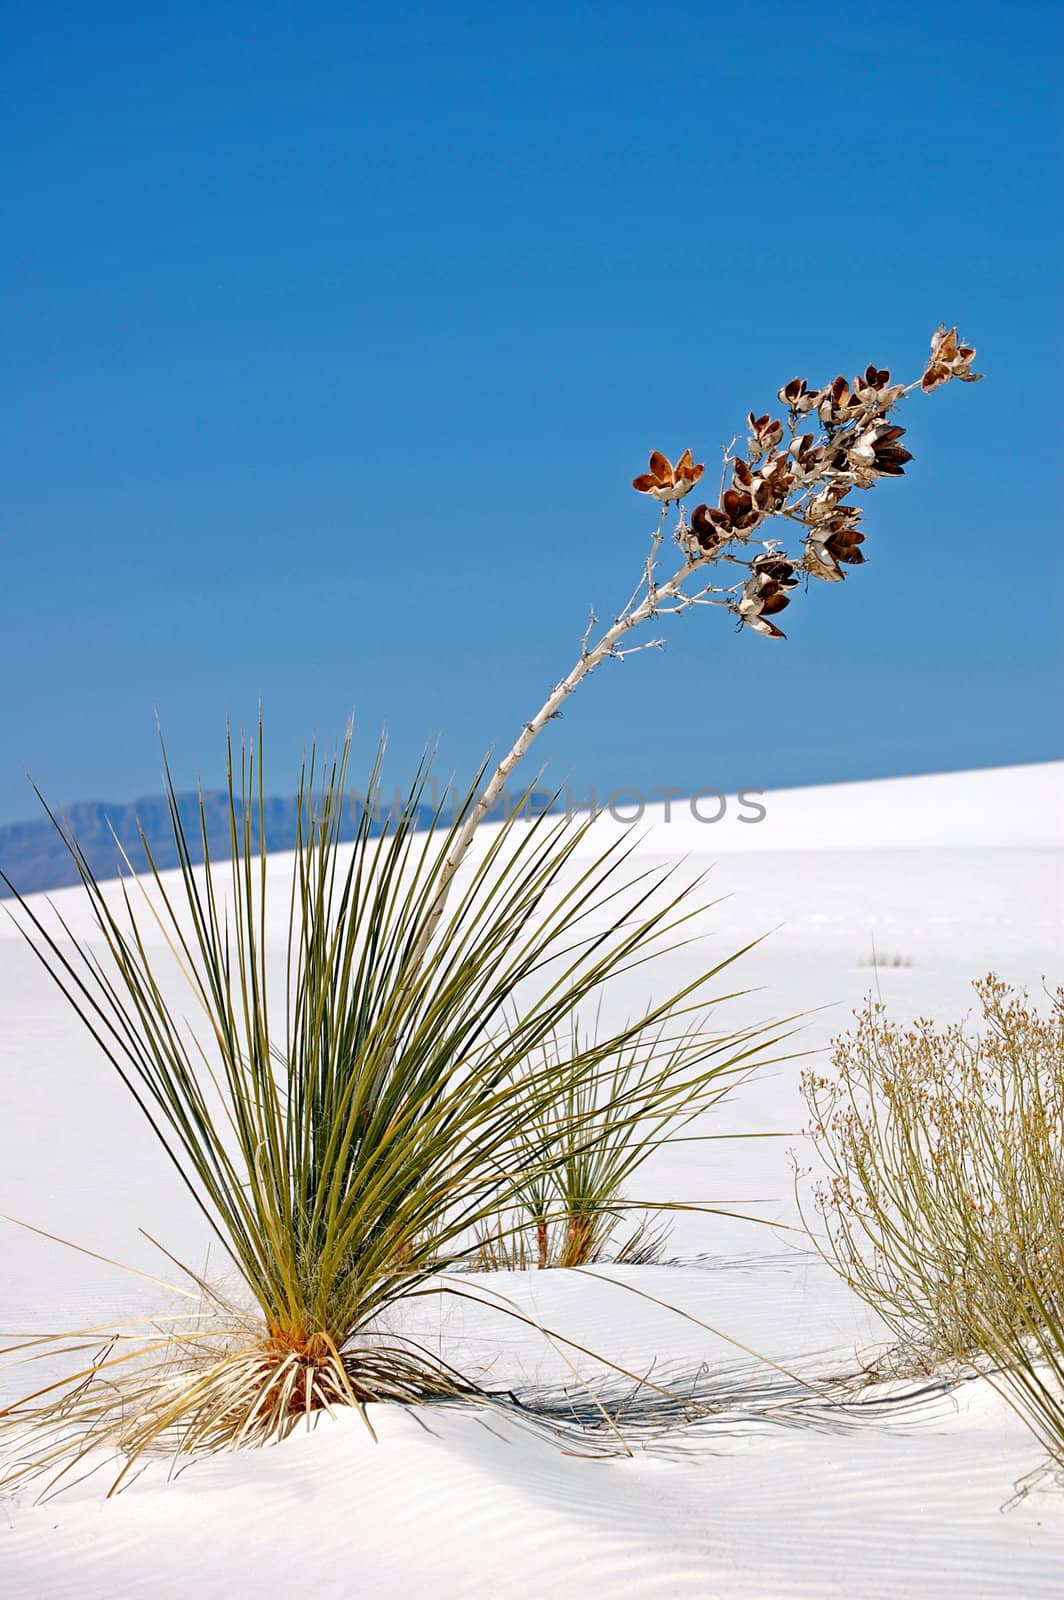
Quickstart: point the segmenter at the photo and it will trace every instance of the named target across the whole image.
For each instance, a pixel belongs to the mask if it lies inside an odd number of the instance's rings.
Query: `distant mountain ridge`
[[[142,829],[159,869],[179,865],[168,805],[164,795],[152,795],[129,803],[77,802],[56,812],[78,841],[94,874],[101,879],[117,877],[123,865],[112,829],[138,869],[147,862],[139,840]],[[0,868],[20,893],[26,894],[70,885],[80,881],[74,861],[50,819],[42,814],[39,819],[0,826]],[[269,798],[264,803],[266,838],[269,849],[292,848],[295,838],[296,800]],[[210,855],[228,855],[230,832],[227,792],[219,790],[203,794]],[[198,794],[178,796],[180,814],[196,861],[203,861]],[[11,892],[0,882],[0,897]]]
[[[166,796],[154,795],[126,803],[76,802],[55,813],[79,843],[94,874],[102,880],[116,877],[124,870],[115,834],[138,870],[148,865],[139,839],[142,830],[159,870],[179,865]],[[80,881],[76,865],[52,822],[43,813],[39,819],[0,825],[0,868],[21,895],[73,885]],[[272,853],[295,848],[298,803],[294,796],[265,798],[263,808],[267,849]],[[202,795],[208,846],[212,859],[228,859],[231,846],[228,792],[219,789]],[[178,796],[179,810],[194,862],[203,861],[199,794],[187,793]],[[361,798],[352,794],[346,807],[341,837],[353,837],[361,811]],[[419,820],[427,827],[433,813],[430,805],[419,808]],[[252,832],[258,845],[258,806],[253,807]],[[12,893],[0,880],[0,899]],[[533,800],[541,805],[551,797],[535,795]],[[372,823],[372,832],[380,832],[380,824]]]

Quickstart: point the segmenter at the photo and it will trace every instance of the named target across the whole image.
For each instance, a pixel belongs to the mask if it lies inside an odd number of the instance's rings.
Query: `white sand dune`
[[[774,1421],[745,1418],[742,1399],[755,1369],[720,1333],[806,1372],[825,1370],[881,1336],[871,1317],[785,1227],[796,1219],[787,1149],[802,1152],[796,1063],[782,1063],[752,1082],[718,1113],[713,1132],[781,1131],[787,1139],[678,1146],[640,1179],[640,1196],[719,1200],[774,1221],[773,1229],[693,1212],[676,1224],[672,1247],[686,1265],[612,1270],[604,1281],[567,1273],[497,1275],[479,1282],[633,1371],[694,1374],[736,1403],[733,1412],[658,1446],[633,1431],[633,1459],[585,1460],[501,1414],[441,1408],[415,1414],[375,1408],[376,1446],[355,1415],[337,1416],[275,1448],[193,1462],[174,1477],[157,1461],[111,1501],[100,1473],[46,1505],[0,1502],[0,1592],[15,1597],[219,1597],[477,1597],[788,1597],[1059,1596],[1064,1565],[1064,1498],[1039,1490],[1003,1513],[1014,1480],[1037,1464],[1038,1449],[1005,1405],[981,1382],[891,1412],[833,1419],[799,1409]],[[699,824],[680,803],[646,813],[639,853],[646,862],[687,857],[687,872],[712,867],[704,943],[670,958],[669,985],[761,933],[770,935],[729,972],[727,987],[751,990],[719,1012],[738,1023],[804,1011],[800,1048],[822,1049],[873,985],[899,1014],[954,1017],[970,1005],[970,980],[990,969],[1031,988],[1060,981],[1064,940],[1064,763],[768,794],[764,822]],[[137,1228],[200,1264],[208,1245],[203,1225],[129,1099],[12,928],[0,937],[0,1210],[152,1273],[165,1266]],[[5,1230],[0,1329],[82,1326],[157,1305],[160,1292],[30,1233]],[[573,1381],[551,1346],[513,1321],[444,1300],[419,1313],[418,1333],[501,1386]],[[281,934],[290,857],[271,860],[272,923]],[[76,891],[54,897],[77,927],[86,927]],[[699,1321],[678,1319],[633,1292],[666,1297]],[[613,1005],[637,1010],[650,993],[629,984]],[[25,1389],[24,1376],[3,1372],[3,1392]]]

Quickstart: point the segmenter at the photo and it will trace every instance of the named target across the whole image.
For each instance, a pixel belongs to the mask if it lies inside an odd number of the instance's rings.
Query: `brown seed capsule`
[[[674,468],[668,457],[657,451],[652,452],[649,462],[649,471],[632,480],[633,486],[637,491],[651,495],[663,503],[679,499],[688,492],[703,475],[705,465],[694,463],[691,449],[686,449]]]

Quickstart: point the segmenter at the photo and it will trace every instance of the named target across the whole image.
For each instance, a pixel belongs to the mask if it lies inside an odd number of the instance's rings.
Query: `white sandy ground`
[[[1014,1481],[1037,1463],[1038,1449],[1001,1400],[982,1382],[908,1406],[837,1415],[785,1407],[773,1421],[749,1418],[763,1375],[723,1339],[631,1292],[656,1295],[806,1376],[838,1369],[881,1336],[873,1320],[789,1231],[689,1213],[676,1223],[671,1249],[686,1265],[611,1270],[603,1281],[568,1273],[492,1275],[475,1281],[633,1371],[678,1380],[703,1368],[700,1384],[733,1404],[718,1420],[650,1444],[632,1427],[633,1459],[585,1460],[503,1415],[444,1407],[415,1413],[375,1408],[376,1445],[355,1415],[337,1416],[275,1448],[194,1462],[174,1477],[157,1461],[118,1496],[107,1501],[101,1473],[45,1504],[0,1501],[0,1591],[5,1597],[278,1600],[283,1596],[465,1597],[765,1597],[1058,1597],[1064,1590],[1064,1495],[1039,1489],[1005,1511]],[[708,942],[627,983],[611,1005],[626,1012],[757,934],[775,930],[730,973],[726,987],[756,989],[717,1013],[736,1023],[806,1011],[800,1047],[822,1049],[872,985],[899,1014],[952,1018],[970,1006],[969,979],[990,969],[1033,989],[1060,981],[1064,948],[1064,763],[768,794],[764,823],[697,824],[681,801],[644,817],[640,862],[688,858],[687,872],[713,865],[711,893],[724,898],[700,921]],[[136,1230],[141,1227],[199,1266],[208,1246],[203,1224],[156,1150],[131,1101],[10,927],[0,934],[0,1210],[150,1272],[170,1271]],[[796,1062],[770,1069],[717,1112],[712,1132],[783,1131],[786,1139],[681,1145],[645,1173],[639,1196],[721,1200],[783,1224],[796,1220],[788,1149],[803,1157]],[[4,1230],[0,1331],[74,1327],[160,1307],[160,1292],[22,1230]],[[515,1322],[456,1302],[428,1301],[412,1316],[419,1334],[495,1386],[573,1381],[555,1350]],[[281,935],[290,857],[271,861],[272,924]],[[55,898],[82,928],[76,891]],[[3,1372],[3,1393],[24,1390],[26,1374]]]

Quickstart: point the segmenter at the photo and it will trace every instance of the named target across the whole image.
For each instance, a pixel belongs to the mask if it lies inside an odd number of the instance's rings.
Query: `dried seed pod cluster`
[[[692,570],[717,561],[748,567],[749,576],[727,589],[706,588],[701,598],[716,593],[742,624],[770,638],[786,637],[772,619],[787,606],[802,575],[836,583],[844,578],[843,566],[863,564],[861,508],[846,502],[850,492],[871,490],[881,479],[901,477],[912,454],[901,445],[905,430],[887,419],[894,405],[915,388],[929,393],[955,378],[968,383],[982,376],[971,371],[975,348],[958,343],[957,330],[940,326],[932,336],[930,357],[922,377],[909,385],[892,383],[890,371],[870,365],[850,382],[842,375],[815,391],[801,377],[790,380],[777,393],[787,419],[748,413],[746,456],[726,452],[718,505],[698,504],[688,518],[681,503],[675,534]],[[678,502],[702,479],[704,468],[687,448],[675,466],[657,450],[651,455],[648,472],[633,480],[633,487],[663,503]],[[772,517],[800,527],[801,555],[786,556],[777,539],[761,540],[763,550],[751,559],[740,553]]]

